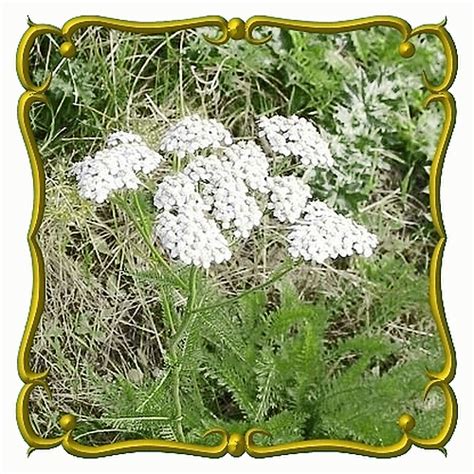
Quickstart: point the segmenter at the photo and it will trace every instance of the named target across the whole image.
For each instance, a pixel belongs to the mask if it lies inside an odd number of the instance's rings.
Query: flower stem
[[[176,347],[179,342],[187,331],[194,320],[194,316],[193,315],[197,313],[194,308],[196,297],[197,268],[198,267],[193,266],[190,271],[189,286],[188,290],[189,292],[186,307],[184,311],[181,324],[177,330],[173,341],[172,345]]]
[[[170,346],[170,353],[172,376],[172,391],[176,414],[176,421],[179,441],[184,442],[184,433],[182,425],[182,408],[180,396],[180,380],[181,364],[178,363],[177,347],[172,343]],[[167,319],[172,334],[175,335],[175,327],[170,302],[165,290],[161,291],[162,306],[163,311]]]
[[[183,442],[185,441],[183,428],[182,425],[182,407],[180,397],[180,380],[181,364],[178,364],[175,368],[173,376],[173,395],[176,412],[177,426],[178,435],[179,441]]]
[[[170,352],[175,365],[173,376],[173,395],[176,412],[178,436],[181,442],[185,440],[182,424],[182,408],[180,396],[180,374],[182,365],[178,360],[178,346],[179,342],[194,320],[194,316],[191,312],[194,306],[196,297],[197,267],[193,266],[190,272],[187,304],[183,315],[181,324],[175,333],[170,346]]]

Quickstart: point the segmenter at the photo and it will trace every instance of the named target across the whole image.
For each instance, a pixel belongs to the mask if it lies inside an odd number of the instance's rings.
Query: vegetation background
[[[46,173],[46,207],[39,237],[46,265],[46,303],[33,348],[33,365],[39,371],[48,368],[52,399],[38,388],[31,402],[32,421],[39,434],[50,437],[60,431],[56,420],[63,412],[77,415],[76,439],[88,444],[154,437],[209,443],[201,434],[217,425],[239,433],[259,425],[273,434],[258,441],[271,444],[301,439],[328,438],[357,440],[373,444],[391,444],[399,439],[398,417],[406,410],[415,416],[417,436],[434,437],[444,420],[444,401],[436,389],[423,401],[426,371],[442,367],[443,355],[428,302],[428,265],[437,237],[431,224],[427,189],[430,165],[444,115],[435,104],[426,110],[421,106],[426,93],[420,77],[423,69],[436,81],[443,72],[443,55],[436,38],[417,39],[417,53],[409,60],[398,56],[399,33],[383,28],[329,36],[274,30],[272,41],[260,47],[233,41],[217,48],[204,41],[201,30],[147,37],[92,28],[79,32],[76,58],[63,60],[57,52],[57,38],[39,40],[30,60],[38,83],[53,70],[48,106],[36,106],[31,114]],[[165,282],[156,279],[149,252],[132,219],[115,205],[97,207],[79,198],[70,165],[102,147],[104,139],[111,131],[127,130],[142,134],[155,149],[169,122],[193,112],[222,121],[236,136],[255,137],[255,119],[262,114],[300,115],[313,119],[330,142],[337,165],[336,171],[319,173],[312,184],[314,195],[367,226],[381,241],[374,257],[366,259],[355,257],[316,267],[301,267],[264,292],[255,292],[223,310],[210,311],[195,319],[185,341],[172,361],[168,353],[174,328],[163,316]],[[241,292],[266,277],[254,257],[273,243],[256,237],[251,247],[243,247],[234,263],[217,269],[199,283],[208,292]],[[138,198],[146,214],[143,225],[151,225],[153,218],[149,191],[157,184],[150,181]],[[181,376],[181,414],[177,410],[172,391],[172,375],[178,366]],[[171,289],[167,294],[173,308],[183,304]]]

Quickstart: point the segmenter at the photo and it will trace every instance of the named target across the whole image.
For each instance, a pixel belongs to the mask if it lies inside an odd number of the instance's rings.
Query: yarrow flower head
[[[155,235],[172,258],[186,265],[193,265],[205,268],[229,260],[232,254],[231,239],[248,239],[253,229],[261,224],[264,213],[269,211],[281,223],[290,224],[288,251],[293,257],[319,263],[330,257],[347,256],[356,253],[369,256],[378,240],[363,227],[340,215],[320,201],[311,202],[311,188],[296,174],[271,176],[269,159],[262,148],[252,140],[234,141],[228,130],[216,120],[209,120],[193,115],[183,119],[168,129],[161,142],[160,149],[186,159],[184,169],[160,180],[153,201],[158,211]],[[139,173],[147,174],[158,168],[163,156],[149,148],[141,137],[132,133],[121,131],[109,135],[104,149],[74,165],[72,171],[77,180],[80,195],[100,203],[104,202],[113,191],[123,188],[136,190],[140,184]],[[333,164],[328,145],[310,121],[303,118],[276,116],[259,120],[260,133],[276,154],[297,157],[310,173],[317,166],[329,167]]]
[[[260,147],[253,142],[239,142],[208,156],[195,155],[183,170],[175,175],[166,177],[159,185],[154,198],[154,205],[162,212],[158,215],[157,234],[165,248],[174,250],[172,255],[186,264],[189,260],[189,255],[178,251],[177,242],[185,240],[190,231],[183,226],[178,226],[174,234],[164,233],[162,220],[169,219],[170,213],[178,218],[184,213],[195,223],[202,223],[200,227],[215,236],[215,228],[219,231],[232,230],[235,238],[248,238],[253,228],[259,225],[263,214],[253,193],[267,193],[268,161]],[[193,262],[198,261],[200,266],[221,262],[228,259],[228,252],[222,250],[223,238],[230,253],[229,245],[224,235],[218,239],[212,238],[204,252],[208,255],[200,259],[195,255]],[[213,223],[214,234],[211,233],[210,221]]]
[[[192,115],[184,118],[169,128],[164,135],[160,147],[161,152],[175,152],[179,158],[183,158],[188,154],[192,155],[201,150],[212,148],[219,148],[225,146],[231,145],[233,141],[231,134],[221,123],[214,119],[203,119],[196,115]]]
[[[266,194],[269,190],[267,180],[269,172],[269,166],[268,159],[261,147],[257,145],[254,141],[241,141],[223,149],[223,156],[232,169],[234,176],[238,177],[244,180],[247,185],[251,190]]]
[[[234,236],[239,237],[249,237],[251,229],[259,224],[263,213],[259,208],[256,199],[249,194],[249,190],[243,178],[236,175],[233,168],[226,160],[214,155],[206,157],[199,156],[189,163],[183,171],[177,175],[177,182],[187,182],[187,196],[192,195],[194,202],[196,193],[206,208],[209,212],[211,217],[220,223],[223,229],[234,228]],[[160,203],[162,194],[167,183],[161,183],[155,198],[155,204]],[[184,194],[178,183],[169,191],[178,194]],[[192,200],[188,198],[181,197],[182,202]],[[189,186],[189,182],[193,183],[193,187]],[[199,194],[196,192],[199,187]]]
[[[369,258],[377,244],[377,237],[369,232],[362,226],[339,214],[322,202],[314,201],[308,204],[304,211],[304,218],[292,226],[288,238],[289,244],[288,251],[293,258],[302,258],[313,263],[322,263],[329,258],[345,257],[357,253]]]
[[[71,171],[76,177],[78,183],[79,193],[84,198],[93,200],[98,203],[102,203],[107,200],[111,192],[122,188],[131,189],[137,189],[141,183],[137,173],[147,174],[155,170],[159,165],[162,159],[161,155],[149,148],[139,136],[124,132],[117,132],[109,137],[106,142],[108,147],[98,152],[93,156],[86,156],[82,162],[74,164]]]
[[[272,177],[268,179],[268,185],[270,192],[268,208],[273,210],[274,216],[281,222],[288,222],[293,223],[299,218],[305,207],[308,200],[311,196],[311,191],[309,186],[304,183],[302,179],[294,176],[285,176],[281,177]]]
[[[183,207],[176,214],[166,211],[161,214],[159,219],[155,228],[155,233],[172,258],[178,259],[186,265],[192,264],[198,267],[209,268],[212,263],[221,263],[230,259],[231,253],[226,240],[219,229],[217,225],[212,219],[208,218],[204,212],[189,208]]]
[[[328,168],[334,165],[334,161],[327,143],[312,123],[306,119],[295,115],[287,117],[277,115],[270,118],[265,117],[261,117],[258,123],[260,130],[259,137],[266,138],[273,152],[282,155],[286,157],[291,156],[297,157],[302,165],[306,167],[321,167]]]
[[[181,209],[193,209],[197,211],[203,211],[210,210],[210,206],[206,206],[201,196],[196,190],[196,185],[184,172],[172,175],[166,176],[160,184],[154,197],[154,205],[158,210],[171,211],[178,211]]]
[[[231,163],[214,155],[207,157],[199,157],[190,163],[183,172],[189,176],[196,184],[200,183],[204,202],[212,207],[211,216],[220,222],[223,229],[235,228],[234,233],[236,237],[248,238],[253,227],[258,226],[263,215],[254,197],[249,194],[249,190],[244,180],[246,176],[240,177]]]

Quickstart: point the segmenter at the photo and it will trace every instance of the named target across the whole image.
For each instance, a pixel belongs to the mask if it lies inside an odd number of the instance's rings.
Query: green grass
[[[206,43],[199,32],[144,37],[92,28],[79,34],[77,58],[62,61],[49,41],[43,40],[33,54],[34,76],[40,82],[45,68],[55,70],[49,94],[50,107],[36,106],[31,114],[46,171],[46,207],[39,238],[46,265],[46,304],[33,348],[34,369],[50,368],[51,402],[41,390],[35,391],[32,403],[33,426],[45,437],[58,433],[57,417],[64,412],[77,414],[76,438],[89,445],[148,436],[211,443],[201,438],[206,429],[219,426],[238,433],[258,424],[272,432],[272,439],[260,438],[263,444],[317,438],[353,439],[373,444],[393,444],[401,435],[396,423],[402,412],[409,411],[417,417],[416,435],[430,437],[438,433],[444,418],[442,397],[435,390],[424,403],[425,369],[441,368],[444,359],[428,304],[427,270],[436,238],[429,217],[427,174],[442,116],[439,109],[422,110],[421,69],[438,78],[439,45],[427,38],[410,61],[398,57],[398,34],[378,28],[335,37],[276,31],[270,44],[258,47],[235,41],[218,48]],[[279,234],[258,232],[237,251],[238,259],[197,275],[198,303],[212,309],[198,313],[175,345],[188,297],[159,274],[156,260],[131,216],[143,213],[142,231],[150,232],[154,217],[150,196],[157,183],[149,178],[135,202],[130,195],[123,196],[133,213],[126,213],[121,199],[99,208],[81,199],[69,171],[72,163],[97,150],[109,132],[121,129],[139,132],[155,148],[168,122],[194,111],[223,122],[236,136],[255,136],[255,118],[263,114],[298,114],[312,118],[331,138],[338,169],[316,175],[312,184],[315,195],[367,226],[381,241],[374,258],[353,258],[315,267],[299,266],[279,282],[229,303],[224,296],[238,294],[270,277],[283,261]],[[363,130],[353,136],[336,114],[342,108],[353,109],[361,100],[366,114]],[[180,270],[179,277],[188,282],[188,270]],[[383,91],[369,98],[370,87]]]

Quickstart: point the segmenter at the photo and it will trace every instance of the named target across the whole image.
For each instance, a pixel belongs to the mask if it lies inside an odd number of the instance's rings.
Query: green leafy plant
[[[304,439],[329,438],[357,440],[371,444],[389,444],[399,440],[400,432],[396,422],[402,408],[423,407],[421,396],[428,377],[424,374],[424,366],[434,364],[426,356],[408,357],[404,360],[403,347],[388,336],[365,332],[328,343],[331,319],[336,316],[331,302],[322,300],[316,303],[303,303],[290,279],[286,278],[273,286],[270,293],[273,303],[269,301],[264,291],[250,293],[229,308],[205,311],[195,319],[183,344],[170,357],[157,380],[143,382],[137,385],[125,380],[106,386],[103,406],[112,407],[95,425],[88,422],[80,428],[85,431],[107,423],[126,431],[132,437],[139,433],[145,437],[165,437],[200,443],[212,441],[202,439],[204,432],[216,426],[243,433],[251,427],[261,427],[271,432],[271,438],[260,441],[273,444]],[[181,407],[178,411],[173,400],[173,372],[178,371],[185,388],[181,393]],[[425,434],[434,435],[442,418],[442,404],[439,400],[429,409],[437,413],[438,421],[433,426],[420,425]],[[416,303],[419,310],[421,302],[408,298],[398,304],[399,308]],[[162,303],[165,307],[170,303],[168,291],[162,290]],[[426,409],[422,412],[421,421],[429,416]],[[277,299],[279,308],[272,309]]]

